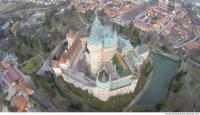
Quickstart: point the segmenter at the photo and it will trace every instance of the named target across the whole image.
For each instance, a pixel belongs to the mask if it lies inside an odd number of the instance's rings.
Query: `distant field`
[[[7,3],[5,4],[0,4],[0,14],[1,14],[14,10],[16,7],[14,3]]]

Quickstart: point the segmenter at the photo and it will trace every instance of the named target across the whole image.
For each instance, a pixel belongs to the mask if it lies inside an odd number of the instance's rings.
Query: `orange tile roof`
[[[63,53],[60,58],[60,62],[63,63],[64,63],[74,55],[74,53],[76,53],[75,49],[80,45],[81,45],[81,40],[77,38],[73,43],[71,47],[69,49],[67,53]]]
[[[74,33],[71,31],[69,31],[66,36],[68,38],[73,38],[74,37]]]
[[[56,68],[60,68],[60,61],[54,60],[52,62],[52,67]]]
[[[200,42],[195,42],[191,43],[187,45],[186,44],[186,48],[191,50],[192,49],[196,49],[200,48]]]
[[[30,87],[27,86],[25,89],[25,92],[27,95],[31,95],[33,91]]]
[[[17,98],[16,96],[16,101],[15,102],[16,106],[18,109],[18,111],[23,112],[25,111],[25,109],[29,103],[28,100],[27,100],[22,96],[18,96]]]

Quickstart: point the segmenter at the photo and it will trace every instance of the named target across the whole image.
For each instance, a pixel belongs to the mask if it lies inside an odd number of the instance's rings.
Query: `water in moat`
[[[149,80],[147,86],[144,90],[144,91],[140,97],[136,102],[136,105],[151,105],[149,106],[155,105],[161,102],[165,97],[171,80],[177,68],[177,61],[174,60],[160,54],[156,53],[151,53],[150,55],[152,60],[153,60],[154,67],[153,70],[153,74]]]

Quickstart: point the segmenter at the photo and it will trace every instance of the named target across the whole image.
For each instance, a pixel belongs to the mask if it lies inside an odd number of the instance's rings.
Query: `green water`
[[[155,53],[151,53],[150,55],[152,59],[154,64],[153,73],[152,79],[150,81],[147,88],[146,89],[139,99],[136,103],[138,105],[153,105],[157,104],[164,99],[165,95],[166,95],[169,84],[175,72],[177,67],[177,63],[176,61],[162,55]]]

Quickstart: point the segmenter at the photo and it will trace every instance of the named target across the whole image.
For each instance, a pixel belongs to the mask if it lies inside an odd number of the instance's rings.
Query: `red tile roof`
[[[29,103],[28,100],[27,100],[22,96],[18,96],[16,99],[15,103],[17,108],[18,108],[18,111],[23,112],[25,111],[25,109]]]
[[[25,92],[27,95],[31,95],[33,92],[33,90],[29,87],[28,86],[25,88]]]
[[[6,59],[5,58],[2,62],[2,66],[6,69],[6,68],[10,67],[10,62]]]
[[[74,55],[74,53],[76,53],[75,49],[80,45],[81,45],[81,40],[77,38],[73,43],[71,47],[69,49],[67,53],[63,53],[60,58],[60,62],[63,63],[64,63]]]
[[[8,71],[4,71],[3,75],[4,75],[5,80],[11,85],[15,82],[12,78]]]
[[[196,49],[200,48],[200,42],[195,42],[191,43],[187,45],[186,44],[186,48],[192,50],[192,49]]]
[[[7,70],[5,70],[3,74],[7,82],[11,85],[17,80],[19,80],[21,78],[17,72],[11,67],[8,67]]]
[[[7,68],[7,69],[10,74],[12,79],[15,80],[15,81],[20,79],[21,78],[19,74],[11,67]]]
[[[74,33],[71,31],[69,31],[66,35],[67,38],[73,38],[74,37]]]

